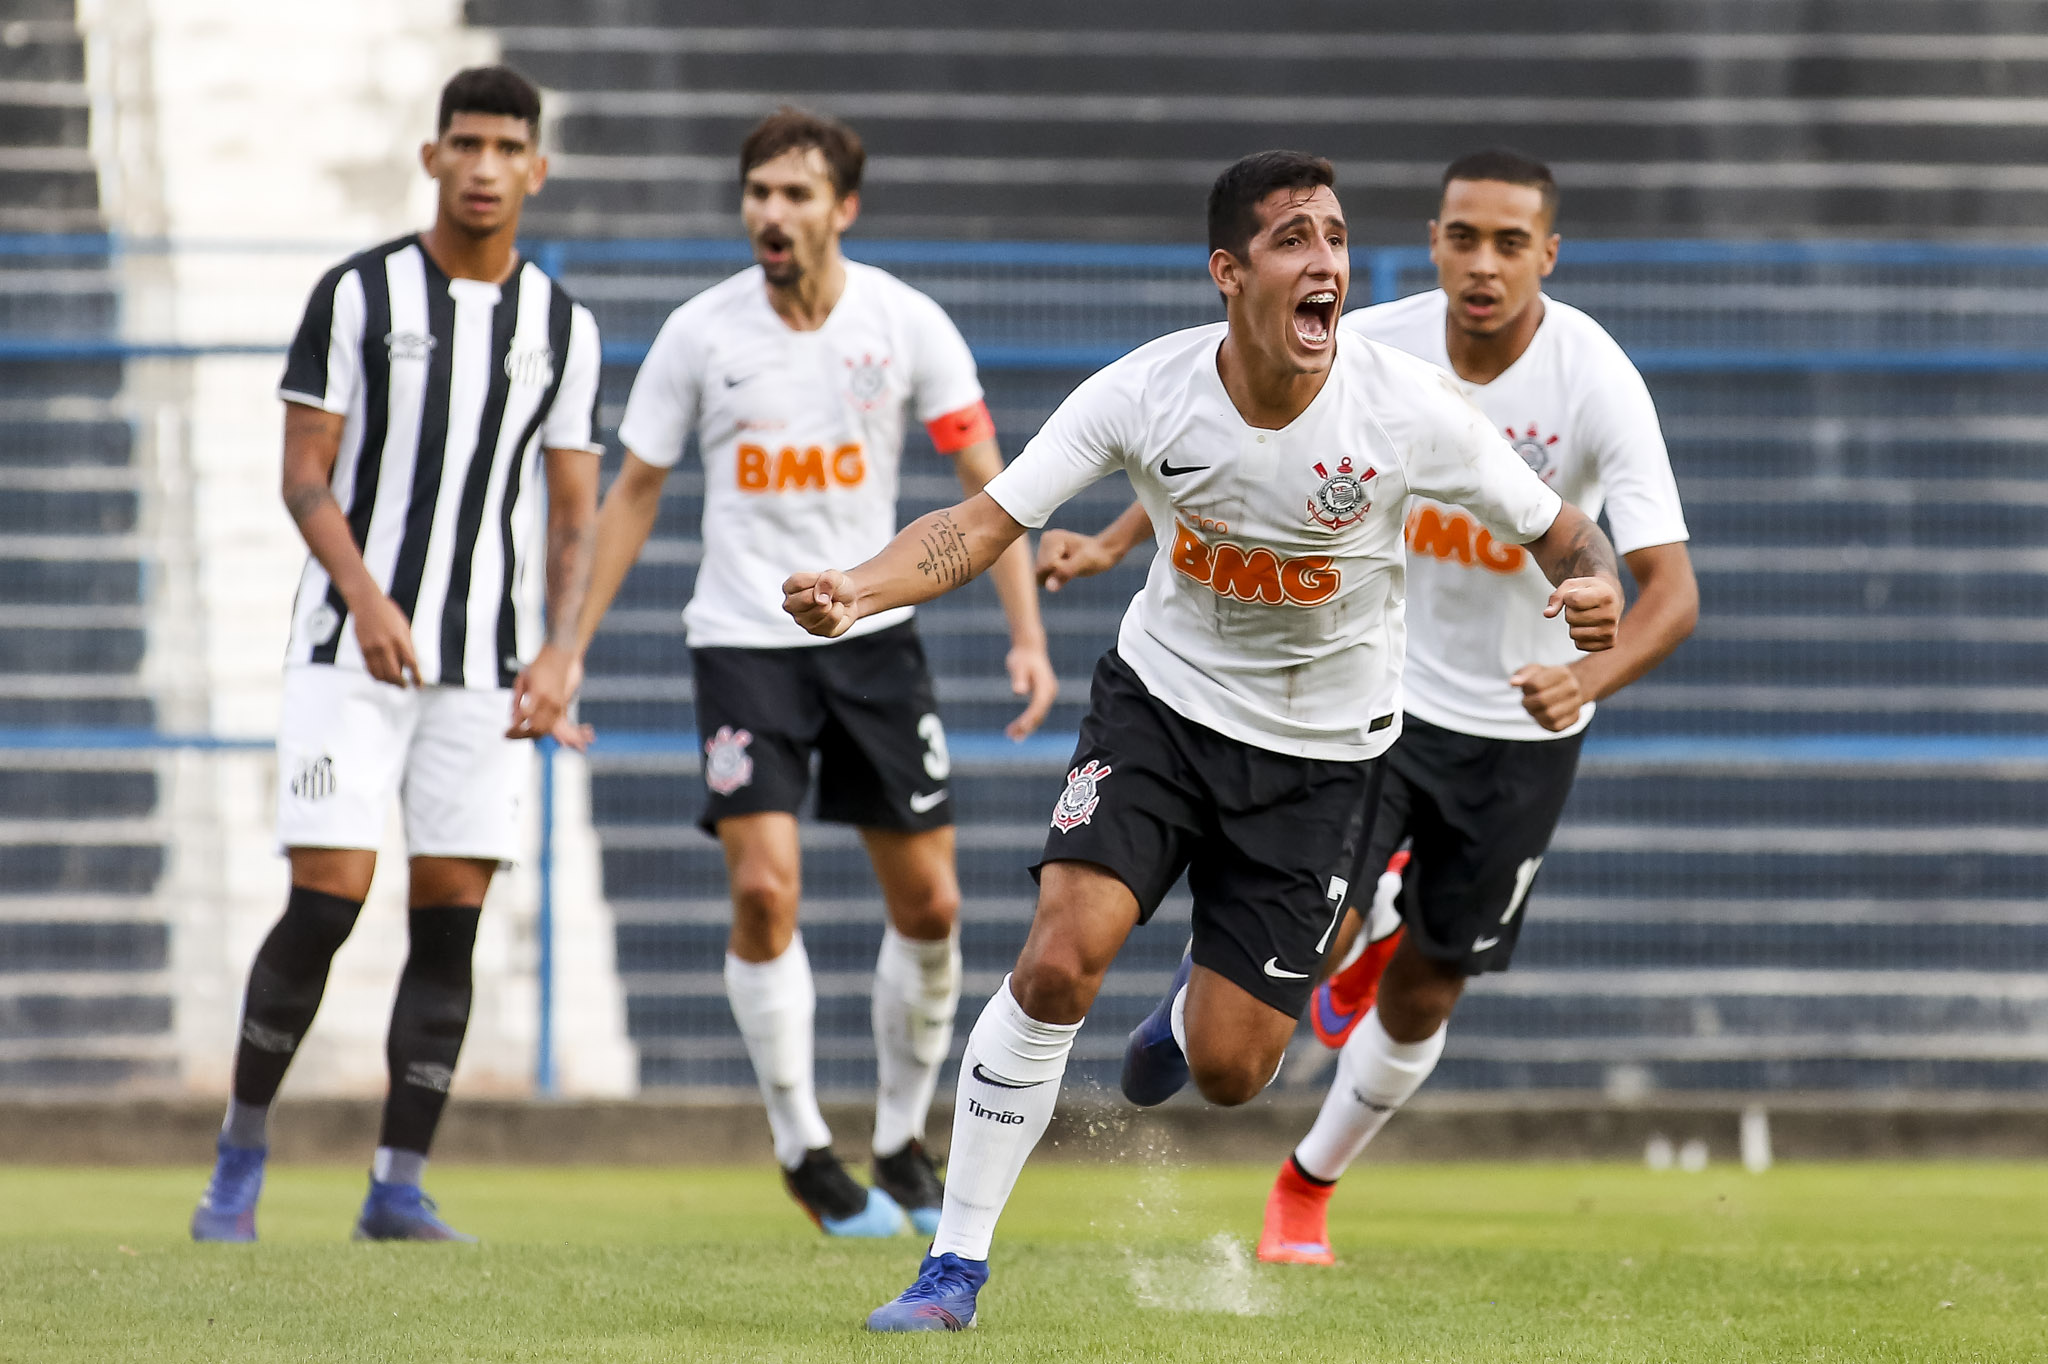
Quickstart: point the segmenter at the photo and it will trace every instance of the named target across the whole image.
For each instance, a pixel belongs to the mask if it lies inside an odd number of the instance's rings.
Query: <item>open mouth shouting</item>
[[[793,240],[779,228],[770,227],[762,230],[755,239],[755,255],[758,262],[767,267],[787,266],[793,260]]]
[[[1496,315],[1501,303],[1499,292],[1483,287],[1475,287],[1460,293],[1458,297],[1460,306],[1468,319],[1474,322],[1491,321]]]
[[[1311,351],[1325,348],[1331,343],[1337,318],[1338,296],[1335,290],[1326,288],[1309,293],[1297,303],[1293,318],[1295,332],[1302,345]]]

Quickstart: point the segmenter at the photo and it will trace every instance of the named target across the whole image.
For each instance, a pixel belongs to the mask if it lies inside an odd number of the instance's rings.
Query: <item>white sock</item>
[[[1080,1024],[1048,1024],[1030,1018],[1016,1001],[1008,976],[983,1010],[968,1039],[961,1063],[941,1219],[931,1247],[931,1254],[953,1253],[967,1260],[987,1260],[995,1225],[1028,1157],[1045,1132],[1057,1102],[1059,1085]]]
[[[1176,1044],[1180,1049],[1184,1057],[1188,1055],[1186,1016],[1188,987],[1184,984],[1178,991],[1170,1007],[1169,1014],[1170,1032]]]
[[[727,953],[724,974],[728,997],[765,1101],[777,1160],[786,1170],[798,1166],[807,1150],[830,1145],[831,1135],[817,1104],[813,1066],[815,986],[800,932],[785,952],[769,962],[749,963]]]
[[[422,1185],[427,1158],[424,1154],[380,1146],[373,1153],[372,1175],[379,1183],[404,1184],[418,1187]]]
[[[1397,1043],[1383,1030],[1375,1009],[1367,1013],[1340,1052],[1335,1080],[1309,1133],[1294,1150],[1295,1159],[1308,1174],[1320,1180],[1337,1181],[1399,1107],[1418,1090],[1438,1063],[1448,1030],[1442,1026],[1430,1037],[1414,1045]]]
[[[885,928],[876,968],[871,1015],[879,1068],[873,1151],[884,1156],[900,1151],[913,1139],[922,1139],[941,1067],[950,1050],[959,1000],[962,961],[957,928],[949,938],[930,941],[911,940],[891,926]]]

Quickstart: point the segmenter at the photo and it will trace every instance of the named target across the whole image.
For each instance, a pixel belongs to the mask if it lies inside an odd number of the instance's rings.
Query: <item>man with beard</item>
[[[881,270],[844,259],[840,237],[857,219],[864,149],[848,126],[786,107],[753,128],[741,148],[742,217],[757,265],[693,297],[667,319],[636,378],[620,429],[626,462],[602,505],[592,585],[580,624],[580,649],[587,647],[656,520],[664,480],[694,432],[704,469],[703,556],[684,620],[692,658],[707,800],[699,824],[722,843],[734,913],[724,974],[730,1003],[766,1103],[777,1159],[792,1197],[831,1236],[888,1236],[909,1220],[927,1233],[936,1225],[943,1187],[921,1141],[939,1070],[950,1049],[961,974],[949,754],[924,654],[907,608],[876,616],[829,642],[805,631],[779,609],[785,576],[818,560],[859,562],[892,536],[906,411],[912,409],[971,497],[1003,467],[968,346],[936,303]],[[876,969],[872,1013],[879,1072],[871,1190],[860,1185],[834,1156],[813,1080],[814,982],[798,924],[800,855],[797,820],[817,755],[820,819],[857,826],[880,884],[888,921]],[[1056,695],[1026,545],[1014,546],[993,573],[1010,626],[1009,677],[1027,707],[1008,729],[1019,740],[1038,726]]]

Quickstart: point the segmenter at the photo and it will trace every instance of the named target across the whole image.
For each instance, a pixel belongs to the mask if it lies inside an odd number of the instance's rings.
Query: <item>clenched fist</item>
[[[1554,588],[1544,612],[1545,618],[1553,618],[1562,613],[1567,621],[1573,643],[1583,652],[1601,652],[1613,647],[1622,610],[1622,596],[1616,584],[1604,578],[1594,577],[1568,578]]]
[[[850,575],[838,570],[827,570],[817,573],[798,573],[788,576],[783,585],[785,596],[783,607],[808,633],[827,638],[835,638],[843,634],[858,619],[857,594]]]
[[[1066,583],[1074,579],[1096,575],[1116,566],[1117,560],[1096,536],[1086,536],[1071,531],[1054,529],[1043,532],[1040,540],[1036,569],[1037,580],[1047,592],[1056,592]]]

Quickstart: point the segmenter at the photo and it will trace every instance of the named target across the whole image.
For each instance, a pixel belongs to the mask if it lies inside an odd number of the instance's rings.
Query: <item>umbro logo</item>
[[[1162,460],[1159,471],[1164,475],[1169,477],[1204,471],[1214,466],[1174,466],[1170,460]]]
[[[436,338],[430,334],[394,331],[387,334],[385,338],[389,360],[394,363],[402,361],[423,361],[428,359],[436,346]]]
[[[921,814],[929,812],[947,798],[947,790],[943,787],[935,791],[927,793],[913,793],[908,799],[908,805],[913,813]]]

